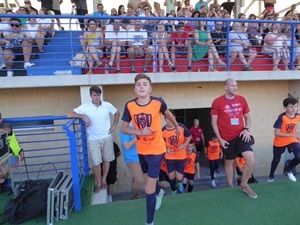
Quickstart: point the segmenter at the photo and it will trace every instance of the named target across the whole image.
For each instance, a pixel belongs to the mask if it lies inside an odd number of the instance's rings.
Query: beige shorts
[[[100,165],[103,161],[108,162],[110,162],[114,160],[115,159],[114,152],[113,141],[112,137],[109,137],[104,139],[98,140],[88,141],[90,158],[91,158],[92,162],[92,165],[95,166]]]

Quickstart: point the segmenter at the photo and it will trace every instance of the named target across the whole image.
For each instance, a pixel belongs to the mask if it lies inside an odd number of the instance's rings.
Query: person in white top
[[[166,13],[169,14],[173,9],[175,12],[175,8],[177,4],[177,1],[175,0],[165,0],[164,2],[164,6],[166,6]]]
[[[101,100],[101,88],[97,86],[93,86],[89,89],[91,100],[81,105],[68,114],[68,118],[78,118],[83,120],[87,128],[88,138],[89,153],[91,157],[95,182],[94,189],[94,193],[98,193],[102,189],[107,189],[106,177],[107,178],[111,160],[112,162],[115,158],[114,153],[112,133],[116,130],[117,124],[119,120],[120,113],[118,111],[111,103]],[[111,126],[110,119],[111,114],[114,116],[114,120]],[[101,171],[101,167],[100,165],[103,161],[103,171]]]
[[[44,31],[44,37],[49,38],[54,36],[55,34],[54,27],[54,23],[52,19],[51,18],[47,18],[46,15],[48,15],[48,9],[47,9],[44,7],[42,7],[39,11],[39,15],[40,15],[44,16],[42,17],[37,20],[41,25]]]
[[[140,20],[135,20],[135,25],[134,29],[130,30],[128,30],[128,35],[127,33],[128,39],[128,44],[129,48],[127,49],[128,55],[128,57],[130,61],[131,73],[135,73],[136,72],[134,66],[134,56],[137,55],[145,55],[145,63],[143,72],[145,73],[148,72],[147,67],[149,63],[152,56],[152,48],[149,47],[148,35],[146,30],[141,30],[142,26],[142,21]]]

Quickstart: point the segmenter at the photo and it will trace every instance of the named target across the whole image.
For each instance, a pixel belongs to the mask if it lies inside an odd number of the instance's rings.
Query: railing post
[[[84,170],[84,175],[87,176],[89,175],[89,171],[88,158],[87,144],[86,133],[86,129],[85,122],[83,120],[79,120],[81,129],[80,128],[81,132],[82,147],[83,161],[84,165],[83,172]]]

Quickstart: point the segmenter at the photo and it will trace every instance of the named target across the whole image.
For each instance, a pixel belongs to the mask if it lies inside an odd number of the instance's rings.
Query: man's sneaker
[[[13,71],[7,71],[7,77],[13,77],[14,74]]]
[[[247,183],[245,186],[241,186],[240,184],[239,188],[240,190],[245,193],[251,198],[256,199],[257,197],[257,195],[251,188]]]
[[[145,67],[143,70],[144,73],[147,73],[148,71],[147,67],[146,69]]]
[[[147,223],[146,221],[145,225],[154,225],[154,222],[151,223]]]
[[[34,66],[35,64],[36,63],[25,62],[24,65],[24,69],[26,69],[28,67]]]
[[[188,66],[187,70],[188,68],[188,72],[192,72],[192,70],[191,66]]]
[[[111,71],[112,70],[112,66],[111,66],[108,64],[106,64],[104,68],[106,71]]]
[[[109,203],[113,202],[112,195],[108,195],[107,198],[107,202]]]
[[[287,177],[288,175],[288,177],[291,181],[296,182],[297,181],[295,177],[291,171],[287,171],[289,172],[286,171]]]
[[[268,178],[267,182],[269,183],[274,182],[274,179],[272,178]]]
[[[216,186],[215,180],[213,180],[211,181],[211,185],[214,189]]]
[[[131,73],[136,73],[136,70],[133,68],[131,68]]]
[[[159,210],[161,206],[163,197],[165,193],[164,189],[160,189],[160,192],[159,193],[156,197],[156,199],[155,210]]]

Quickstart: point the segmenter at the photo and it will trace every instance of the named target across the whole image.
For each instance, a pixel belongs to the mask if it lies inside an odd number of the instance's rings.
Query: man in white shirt
[[[135,20],[135,28],[131,30],[129,30],[127,35],[128,37],[128,44],[129,48],[127,49],[128,55],[128,57],[130,61],[131,73],[136,73],[134,66],[134,56],[145,55],[145,66],[143,71],[144,73],[148,72],[147,67],[149,63],[152,56],[152,48],[149,47],[148,35],[146,30],[141,30],[142,26],[142,21],[140,20]]]
[[[95,182],[94,193],[98,193],[102,189],[107,189],[107,184],[106,180],[110,166],[110,162],[115,160],[112,134],[116,129],[120,114],[118,111],[111,103],[101,100],[101,88],[97,86],[93,86],[89,89],[91,101],[85,103],[76,108],[69,114],[68,113],[68,118],[79,118],[83,120],[87,128],[88,138],[89,153],[91,157]],[[114,116],[114,120],[111,126],[110,119],[111,114]],[[103,166],[102,177],[101,174],[101,167],[100,165],[103,161]]]

